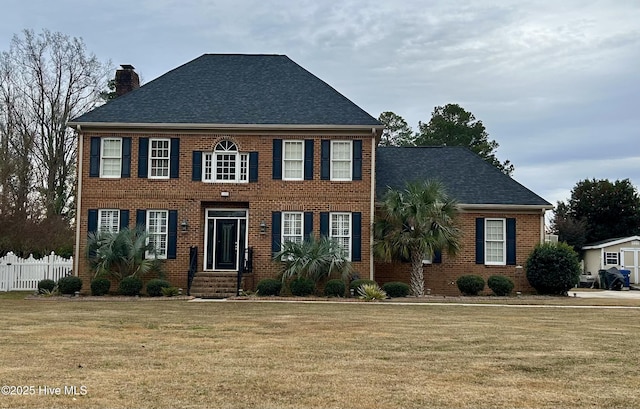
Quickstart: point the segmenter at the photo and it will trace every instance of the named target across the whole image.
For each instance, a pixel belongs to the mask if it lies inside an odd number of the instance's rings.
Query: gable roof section
[[[106,126],[118,124],[189,124],[268,125],[326,125],[383,127],[378,121],[326,83],[283,55],[205,54],[120,97],[73,120],[70,124],[98,124]]]
[[[465,147],[441,147],[379,147],[376,152],[376,196],[379,201],[389,187],[402,190],[406,182],[434,179],[443,183],[448,194],[456,199],[461,205],[512,206],[525,206],[546,209],[552,208],[551,204],[493,166]]]
[[[634,235],[636,236],[632,236],[620,238],[613,238],[592,243],[587,244],[581,248],[582,250],[595,249],[601,249],[607,247],[614,246],[625,243],[633,241],[640,241],[640,236]]]

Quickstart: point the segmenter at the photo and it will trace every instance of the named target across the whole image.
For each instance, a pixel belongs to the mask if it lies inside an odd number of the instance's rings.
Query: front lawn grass
[[[623,408],[640,407],[640,395],[633,392],[640,375],[637,342],[640,337],[640,309],[424,305],[395,305],[391,303],[323,303],[231,302],[198,303],[179,301],[110,302],[106,301],[44,301],[0,299],[0,384],[34,386],[36,394],[27,396],[0,396],[1,408],[209,408],[401,408]],[[86,395],[43,395],[38,387],[62,388],[66,386],[86,387]]]

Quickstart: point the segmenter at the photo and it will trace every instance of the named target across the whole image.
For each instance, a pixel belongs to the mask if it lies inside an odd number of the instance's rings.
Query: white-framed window
[[[485,264],[490,265],[506,265],[506,223],[505,219],[493,219],[487,218],[485,221]]]
[[[285,140],[283,143],[283,180],[304,180],[304,141],[291,141]]]
[[[216,145],[213,153],[203,153],[203,173],[202,177],[203,181],[211,183],[248,183],[248,153],[240,153],[235,143],[228,140],[223,140]]]
[[[303,212],[282,212],[282,243],[289,241],[297,243],[302,243],[303,239],[304,223]]]
[[[336,239],[342,248],[346,257],[351,261],[351,248],[352,242],[351,231],[351,213],[337,212],[333,213],[330,213],[330,220],[329,237]]]
[[[149,178],[164,179],[169,179],[170,159],[170,139],[154,139],[150,139],[149,160]]]
[[[605,265],[618,265],[618,253],[616,252],[605,252]]]
[[[122,138],[101,138],[101,145],[100,172],[100,177],[105,178],[121,178],[122,160]]]
[[[352,180],[352,141],[331,141],[331,180],[342,181],[348,181]]]
[[[120,211],[117,209],[99,209],[98,212],[97,230],[100,232],[113,233],[117,233],[120,229]]]
[[[154,246],[155,254],[147,252],[146,257],[149,258],[156,257],[160,259],[165,259],[167,256],[168,230],[168,210],[147,210],[147,217],[146,224],[148,235],[148,242]]]

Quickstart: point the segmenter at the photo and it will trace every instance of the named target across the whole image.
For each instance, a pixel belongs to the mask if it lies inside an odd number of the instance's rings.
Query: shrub
[[[350,290],[353,290],[353,293],[357,295],[358,293],[358,289],[364,284],[377,284],[375,281],[367,279],[357,279],[350,282],[349,286]]]
[[[359,298],[368,301],[381,300],[386,298],[387,296],[386,292],[377,285],[376,283],[370,284],[365,283],[358,287],[357,291]]]
[[[304,277],[297,277],[290,282],[289,285],[291,292],[294,296],[307,296],[314,293],[315,289],[315,285],[314,281],[308,278]]]
[[[73,294],[81,290],[82,286],[82,281],[79,277],[75,276],[66,276],[59,279],[57,283],[58,288],[61,294]]]
[[[282,282],[279,280],[271,278],[267,278],[259,281],[256,288],[258,295],[263,296],[276,296],[280,293],[282,286]]]
[[[565,243],[545,243],[537,246],[530,255],[526,263],[526,272],[527,278],[532,287],[540,294],[557,295],[565,295],[569,289],[579,283],[580,267],[577,254],[572,247]]]
[[[147,294],[151,297],[158,297],[163,295],[162,290],[164,288],[171,287],[171,285],[168,281],[161,279],[152,279],[147,282],[146,289]]]
[[[106,278],[97,278],[92,280],[90,285],[91,287],[91,294],[94,296],[101,296],[105,295],[109,292],[111,285],[111,281]]]
[[[487,283],[488,287],[492,290],[495,295],[500,296],[506,296],[510,294],[514,287],[513,281],[509,278],[504,276],[498,275],[493,275],[488,278]]]
[[[341,297],[345,296],[346,286],[343,280],[339,279],[333,279],[326,282],[325,286],[324,291],[325,296]]]
[[[398,297],[405,297],[409,295],[410,291],[410,287],[408,284],[401,282],[388,282],[383,285],[382,288],[388,296],[393,298]]]
[[[168,287],[162,287],[161,290],[163,296],[167,297],[171,297],[175,296],[180,295],[180,289],[176,287],[170,286]]]
[[[485,285],[485,281],[481,276],[475,275],[465,275],[459,277],[456,282],[458,288],[463,295],[473,296],[477,295],[484,289]]]
[[[53,292],[56,285],[55,281],[50,279],[43,279],[38,282],[38,293],[40,294],[44,294],[46,290],[49,294]]]
[[[139,294],[143,287],[143,283],[141,279],[137,277],[133,276],[129,276],[122,279],[119,284],[118,293],[122,295],[129,296],[135,296]]]

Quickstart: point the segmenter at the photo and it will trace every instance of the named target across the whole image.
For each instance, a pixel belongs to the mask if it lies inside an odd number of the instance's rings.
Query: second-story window
[[[303,175],[304,163],[304,145],[303,141],[284,141],[283,146],[283,180],[303,180],[304,174]]]
[[[352,179],[352,141],[332,141],[331,146],[331,180],[344,181],[348,181]]]
[[[149,160],[149,178],[169,178],[170,160],[170,139],[150,139]]]
[[[213,153],[203,153],[203,181],[217,183],[248,183],[248,153],[240,153],[235,143],[226,139],[217,144]]]
[[[122,156],[122,138],[102,138],[101,142],[102,144],[100,162],[100,177],[107,178],[121,178]]]

